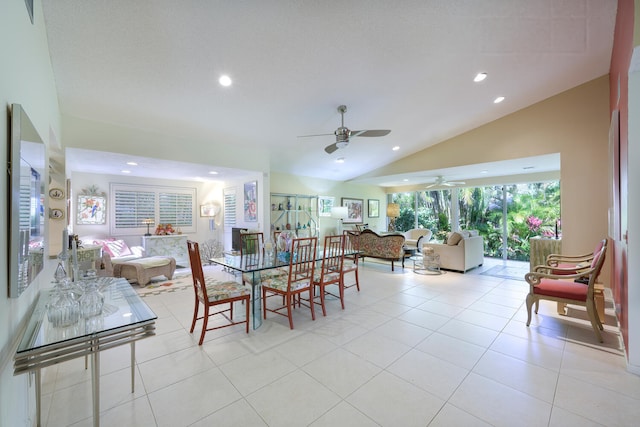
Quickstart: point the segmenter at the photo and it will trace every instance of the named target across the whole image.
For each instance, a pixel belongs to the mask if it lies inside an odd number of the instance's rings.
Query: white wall
[[[185,181],[165,180],[113,175],[94,174],[75,172],[71,174],[72,204],[72,211],[70,229],[70,233],[78,234],[80,238],[88,243],[92,237],[98,238],[111,236],[109,229],[109,217],[104,225],[81,225],[76,223],[77,201],[77,195],[81,194],[82,190],[95,185],[100,192],[106,193],[108,205],[107,210],[114,206],[111,199],[110,188],[111,183],[190,188],[196,188],[196,233],[185,233],[190,239],[201,242],[211,239],[219,240],[223,238],[220,225],[214,230],[210,230],[209,222],[210,218],[200,216],[199,211],[200,205],[213,202],[223,205],[222,194],[223,182],[207,182]],[[127,235],[113,236],[123,240],[130,246],[140,246],[142,233],[137,233],[133,235]],[[221,224],[221,217],[216,217],[216,223]],[[151,226],[152,235],[155,227]]]
[[[0,56],[2,60],[0,71],[0,103],[4,109],[0,117],[0,134],[5,141],[4,149],[0,150],[0,164],[7,165],[7,136],[9,132],[8,112],[12,103],[22,104],[49,151],[56,134],[60,135],[60,116],[54,78],[50,62],[46,34],[39,0],[34,1],[35,25],[31,24],[23,0],[3,0],[0,15]],[[45,269],[38,279],[18,298],[8,299],[8,282],[7,258],[8,242],[6,233],[2,232],[0,236],[0,282],[0,365],[0,426],[34,426],[34,392],[33,381],[29,382],[28,375],[13,376],[13,357],[20,334],[20,327],[35,300],[39,290],[48,285],[53,273],[52,260],[45,260]],[[3,196],[0,200],[0,219],[2,230],[7,230],[8,214],[7,198]],[[4,196],[7,188],[7,174],[3,172],[0,176],[0,187]],[[49,226],[48,222],[45,226],[45,236]]]

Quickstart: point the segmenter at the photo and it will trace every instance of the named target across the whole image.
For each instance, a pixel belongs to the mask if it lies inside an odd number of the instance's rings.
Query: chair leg
[[[325,297],[325,290],[323,285],[317,285],[318,287],[320,299],[321,306],[323,314],[323,316],[327,317],[326,316]]]
[[[338,284],[339,290],[340,299],[341,303],[342,310],[344,310],[345,306],[344,305],[344,284],[343,280],[340,280]]]
[[[245,306],[246,314],[245,312],[246,318],[246,332],[248,335],[249,331],[249,327],[250,311],[249,307],[250,305],[250,301],[249,297],[246,298],[241,301],[245,304]]]
[[[199,345],[202,345],[207,329],[209,317],[209,305],[207,304],[203,304],[204,306],[204,312],[203,325],[201,335],[199,342]]]
[[[588,315],[593,329],[599,342],[603,343],[603,339],[600,330],[601,329],[598,324],[600,320],[596,320],[598,315],[596,310],[593,301],[588,301],[586,305]]]
[[[359,281],[358,268],[357,268],[354,270],[355,274],[355,282],[357,289],[358,293],[360,290],[359,285]]]
[[[192,323],[190,330],[190,333],[193,333],[197,319],[197,315],[199,310],[199,301],[196,295],[195,300],[194,309],[194,313]]]
[[[292,318],[292,306],[295,302],[295,300],[292,301],[292,295],[288,292],[286,296],[286,301],[287,313],[290,326],[290,329],[294,329]]]
[[[314,296],[314,288],[313,286],[309,286],[308,290],[309,294],[309,301],[311,301],[310,306],[310,308],[312,316],[312,320],[316,321],[315,320],[315,311],[313,302]]]
[[[529,326],[531,321],[532,316],[531,312],[533,303],[534,303],[534,298],[532,294],[528,294],[526,298],[527,313],[528,317],[527,319],[526,326]],[[537,305],[538,301],[535,301],[536,303],[536,309],[535,311],[537,315]]]
[[[266,306],[266,288],[262,287],[262,304],[263,310],[262,308],[263,315],[263,317],[266,321],[266,311],[267,313]]]

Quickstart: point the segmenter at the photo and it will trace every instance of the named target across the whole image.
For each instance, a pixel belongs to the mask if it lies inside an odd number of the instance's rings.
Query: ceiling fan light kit
[[[341,105],[336,109],[341,115],[341,126],[336,129],[333,134],[335,135],[336,139],[335,143],[325,147],[325,152],[331,154],[339,149],[345,148],[349,145],[350,137],[379,137],[388,135],[391,131],[386,129],[352,131],[344,126],[344,114],[346,113],[347,109],[346,105]],[[318,135],[304,135],[298,137],[311,137],[329,135],[331,134],[322,134]]]
[[[434,183],[427,186],[426,188],[430,188],[437,187],[441,186],[452,187],[460,185],[465,185],[465,182],[461,181],[450,181],[446,180],[443,176],[437,176]]]

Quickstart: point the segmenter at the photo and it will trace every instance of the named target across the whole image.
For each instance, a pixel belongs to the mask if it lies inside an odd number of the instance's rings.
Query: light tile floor
[[[188,333],[193,307],[192,289],[146,297],[145,301],[158,316],[156,336],[136,343],[135,392],[130,394],[128,345],[101,353],[101,425],[106,426],[530,426],[635,426],[640,418],[640,377],[628,373],[612,311],[608,309],[604,345],[597,342],[582,310],[571,307],[569,317],[557,316],[554,303],[543,303],[530,328],[526,327],[526,282],[480,275],[498,260],[463,275],[451,272],[438,276],[417,275],[409,268],[390,271],[389,265],[367,261],[360,271],[361,291],[347,290],[346,309],[342,311],[338,300],[329,300],[326,318],[318,311],[315,322],[306,308],[294,310],[294,330],[289,330],[286,318],[271,314],[261,328],[246,335],[240,326],[207,333],[203,347],[198,346],[199,325],[193,335]],[[77,359],[43,370],[43,423],[48,426],[91,426],[91,396],[90,371],[84,369],[84,360]],[[216,266],[206,269],[223,275]]]

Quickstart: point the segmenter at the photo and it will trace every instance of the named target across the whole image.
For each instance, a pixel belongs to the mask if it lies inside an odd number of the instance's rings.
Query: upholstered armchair
[[[553,274],[553,270],[557,273],[558,267],[552,267],[544,265],[536,266],[534,271],[526,274],[525,279],[531,288],[526,298],[527,313],[528,317],[526,325],[529,326],[532,318],[531,310],[535,302],[535,313],[538,314],[539,303],[541,299],[567,304],[577,305],[586,307],[587,313],[593,329],[599,342],[604,342],[601,333],[603,326],[597,314],[594,289],[596,280],[604,262],[606,251],[606,245],[603,246],[587,267],[571,272],[565,270],[558,274]]]
[[[428,229],[422,228],[414,228],[402,233],[405,238],[405,248],[409,249],[413,249],[417,251],[421,251],[422,245],[430,240],[432,236],[432,231]]]

